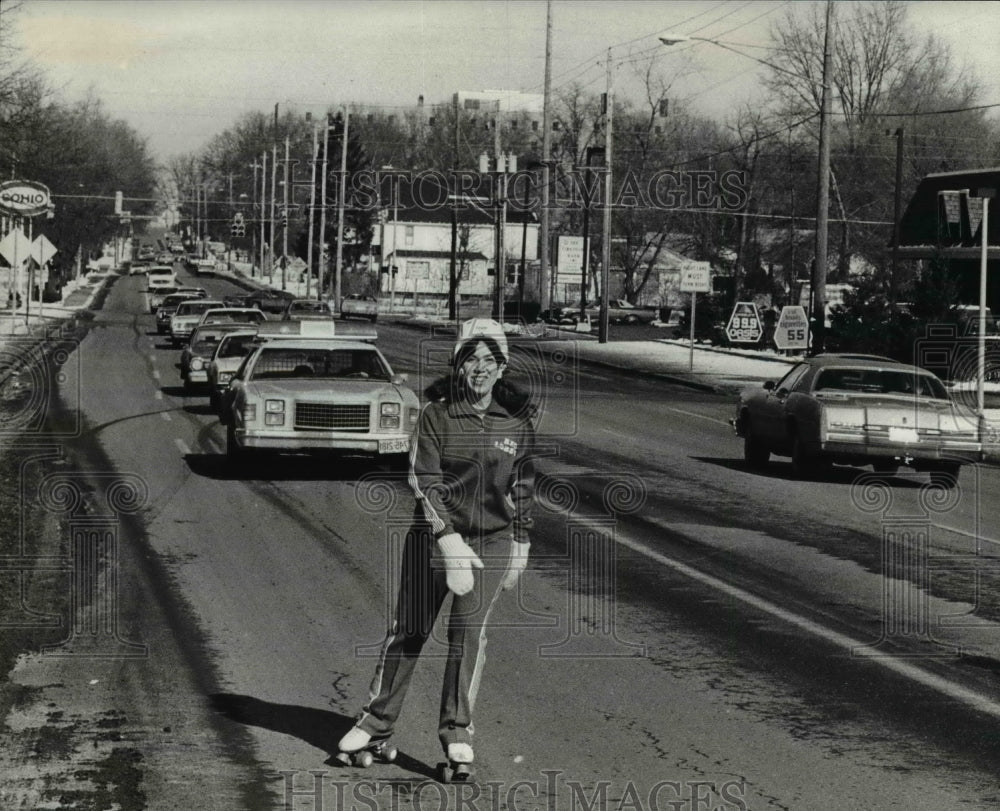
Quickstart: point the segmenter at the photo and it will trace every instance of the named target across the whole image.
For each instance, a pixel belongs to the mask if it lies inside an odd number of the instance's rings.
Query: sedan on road
[[[341,323],[275,321],[261,325],[259,335],[263,342],[243,363],[226,392],[220,419],[227,427],[227,455],[231,461],[237,461],[260,452],[311,453],[335,451],[369,454],[403,464],[407,458],[419,411],[419,400],[401,376],[395,375],[387,361],[374,344],[375,334],[335,334]]]
[[[950,487],[956,483],[961,465],[980,461],[982,451],[976,418],[951,400],[941,381],[931,372],[885,358],[861,355],[819,355],[796,364],[782,379],[744,390],[739,395],[734,425],[737,435],[743,438],[745,460],[751,468],[764,468],[771,454],[791,457],[794,476],[804,479],[816,473],[824,464],[839,463],[857,465],[871,464],[878,473],[893,474],[901,464],[929,472],[933,480]]]
[[[234,332],[243,332],[254,329],[255,325],[246,323],[227,323],[200,326],[194,329],[189,342],[182,352],[179,364],[181,376],[185,391],[190,392],[209,383],[208,366],[223,338],[228,334]]]

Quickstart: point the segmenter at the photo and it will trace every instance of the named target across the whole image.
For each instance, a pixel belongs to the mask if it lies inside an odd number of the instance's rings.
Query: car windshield
[[[914,371],[849,368],[829,368],[821,371],[816,380],[814,391],[841,391],[876,394],[901,394],[940,399],[948,399],[944,386],[938,379],[930,375]]]
[[[217,357],[222,358],[234,358],[243,357],[249,353],[254,347],[255,335],[248,334],[246,335],[235,335],[224,339],[217,352]]]
[[[264,320],[264,314],[257,310],[243,310],[239,311],[210,313],[205,317],[205,323],[237,323],[248,322],[259,323]]]
[[[303,349],[274,347],[263,349],[253,369],[253,379],[267,379],[311,378],[330,379],[364,379],[386,381],[390,379],[389,371],[374,349]]]

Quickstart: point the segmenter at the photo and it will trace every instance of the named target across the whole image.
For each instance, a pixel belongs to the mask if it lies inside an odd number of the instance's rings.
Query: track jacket
[[[494,397],[489,408],[481,416],[465,402],[439,400],[426,405],[420,415],[414,439],[409,479],[418,501],[418,510],[430,525],[436,538],[456,531],[468,541],[510,528],[515,541],[528,542],[527,533],[531,526],[531,504],[534,488],[533,459],[535,436],[533,422],[519,410],[516,417]]]

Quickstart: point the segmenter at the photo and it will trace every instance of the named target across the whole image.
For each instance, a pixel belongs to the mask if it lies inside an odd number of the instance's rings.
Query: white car
[[[400,464],[407,459],[419,411],[418,397],[392,369],[375,344],[375,331],[344,330],[343,322],[280,321],[261,324],[258,337],[262,342],[244,362],[232,380],[223,398],[220,419],[227,427],[227,455],[234,463],[259,452],[310,453],[335,451],[371,454]]]
[[[206,367],[211,408],[217,413],[221,410],[223,393],[228,389],[230,382],[245,359],[256,347],[257,327],[248,327],[234,330],[223,335]]]
[[[175,346],[186,342],[206,311],[212,309],[224,307],[221,301],[213,299],[197,299],[180,303],[170,320],[171,341]]]

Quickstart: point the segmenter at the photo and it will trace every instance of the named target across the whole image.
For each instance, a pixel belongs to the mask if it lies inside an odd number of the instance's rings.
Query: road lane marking
[[[950,527],[943,525],[931,524],[936,528],[966,537],[994,545],[1000,546],[1000,540],[983,537],[975,533]]]
[[[158,400],[162,400],[164,395],[163,394],[162,390],[158,389],[157,388],[154,392],[154,399]]]
[[[729,427],[732,425],[727,421],[701,414],[667,406],[663,406],[665,410],[701,419]]]
[[[924,670],[908,662],[872,650],[869,644],[828,628],[765,599],[667,556],[639,542],[626,537],[620,533],[614,533],[617,543],[687,577],[819,638],[845,651],[850,655],[872,663],[903,677],[941,693],[974,709],[1000,719],[1000,704],[970,690]],[[583,520],[598,535],[607,535],[607,527]]]
[[[158,413],[160,413],[162,418],[166,421],[172,421],[172,417],[171,417],[169,412],[167,411],[162,411]]]
[[[154,369],[153,371],[152,369],[152,377],[156,380],[160,380],[160,373],[158,370]]]
[[[191,450],[183,440],[179,438],[175,438],[174,443],[180,451],[182,455],[186,456],[191,454]]]

